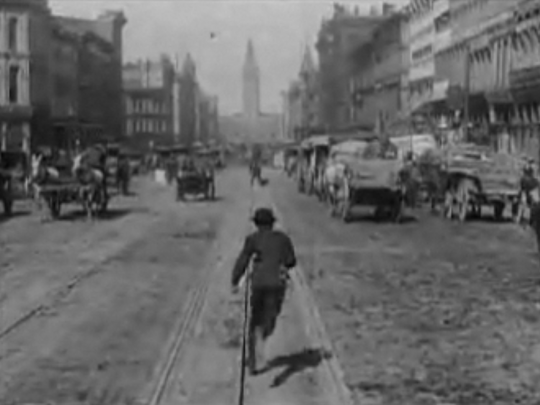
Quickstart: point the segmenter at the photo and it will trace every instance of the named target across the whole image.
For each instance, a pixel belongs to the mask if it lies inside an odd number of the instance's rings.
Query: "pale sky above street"
[[[304,43],[313,44],[323,16],[331,16],[333,1],[329,0],[183,0],[50,0],[51,9],[57,14],[81,17],[93,17],[104,9],[122,9],[129,20],[124,32],[125,47],[124,60],[128,61],[147,57],[154,58],[165,52],[173,57],[177,53],[181,64],[187,52],[192,54],[197,64],[199,80],[206,92],[219,95],[221,113],[229,113],[239,111],[241,103],[241,71],[248,38],[252,37],[261,72],[262,109],[267,112],[278,112],[280,108],[279,94],[296,75],[299,69]],[[357,4],[361,10],[368,11],[371,5],[377,4],[380,9],[382,1],[372,0],[351,0],[339,2],[352,7]],[[403,4],[405,0],[387,1],[396,4]],[[215,33],[215,38],[211,40],[211,33]]]

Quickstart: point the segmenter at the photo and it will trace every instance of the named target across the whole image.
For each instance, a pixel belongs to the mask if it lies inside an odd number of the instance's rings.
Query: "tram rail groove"
[[[173,372],[180,370],[181,362],[186,344],[195,332],[206,304],[208,292],[212,279],[218,269],[222,267],[224,259],[222,244],[223,235],[218,235],[216,240],[211,247],[211,251],[216,252],[210,259],[208,266],[204,268],[194,285],[190,290],[187,301],[182,305],[183,309],[175,324],[171,335],[164,351],[160,357],[161,358],[156,368],[157,372],[147,391],[143,393],[137,403],[143,405],[161,405],[167,397],[167,391],[172,380]]]
[[[103,267],[109,260],[109,258],[99,263],[95,264],[89,269],[80,273],[64,284],[50,291],[46,294],[41,303],[38,304],[31,309],[27,311],[21,316],[0,331],[0,341],[48,309],[52,308],[56,303],[69,295],[74,289],[77,286],[84,281],[101,272]]]
[[[296,298],[300,305],[299,306],[305,320],[305,325],[308,337],[315,344],[321,346],[332,355],[322,360],[323,376],[332,389],[332,403],[339,405],[354,405],[353,396],[351,391],[347,386],[345,382],[345,374],[341,365],[335,354],[334,348],[323,321],[315,300],[306,279],[305,272],[300,265],[298,265],[291,273],[291,279],[296,291]],[[286,230],[282,213],[272,199],[272,209],[280,220],[281,227]]]
[[[74,276],[64,283],[59,286],[48,291],[37,304],[16,319],[0,331],[0,341],[4,339],[11,334],[47,310],[52,308],[60,301],[68,296],[73,292],[75,288],[85,281],[102,272],[105,265],[113,260],[124,252],[134,243],[138,242],[141,238],[135,238],[119,248],[114,249],[111,253],[102,258],[96,262],[88,265]],[[159,221],[154,219],[149,226],[155,226]]]

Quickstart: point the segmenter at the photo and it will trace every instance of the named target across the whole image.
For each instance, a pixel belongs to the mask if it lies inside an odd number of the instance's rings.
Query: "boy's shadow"
[[[309,368],[315,368],[324,360],[326,360],[332,357],[332,353],[320,348],[316,349],[305,349],[299,352],[274,358],[258,373],[260,374],[265,373],[275,368],[284,367],[284,368],[273,380],[271,387],[274,388],[282,385],[293,375]]]

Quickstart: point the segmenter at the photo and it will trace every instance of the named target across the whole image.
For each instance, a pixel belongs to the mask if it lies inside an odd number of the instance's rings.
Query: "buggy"
[[[372,140],[364,149],[361,156],[356,156],[342,160],[345,169],[339,190],[331,201],[331,215],[340,217],[345,223],[349,220],[352,208],[357,205],[368,206],[375,206],[375,216],[388,214],[394,222],[400,222],[405,206],[409,183],[408,178],[410,174],[408,169],[404,164],[402,160],[398,158],[397,147],[389,142],[386,146],[377,140]],[[339,144],[332,149],[331,154],[337,153],[340,146]]]
[[[0,153],[0,201],[3,207],[3,211],[6,216],[12,215],[13,205],[16,200],[27,197],[26,182],[28,163],[27,155],[23,152],[10,152],[4,151]]]
[[[177,201],[184,201],[187,195],[198,196],[203,195],[204,199],[212,201],[215,197],[215,179],[214,170],[210,161],[211,153],[206,150],[199,150],[194,154],[186,158],[176,176],[176,196]]]

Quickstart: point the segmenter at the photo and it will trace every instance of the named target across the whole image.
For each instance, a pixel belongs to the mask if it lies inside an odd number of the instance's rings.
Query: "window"
[[[9,82],[8,95],[8,99],[10,103],[17,103],[19,99],[19,90],[18,86],[19,70],[19,66],[11,66],[9,69]]]
[[[15,52],[17,49],[17,42],[18,40],[17,35],[18,25],[18,21],[16,17],[12,17],[9,19],[8,26],[8,46],[10,51]]]

